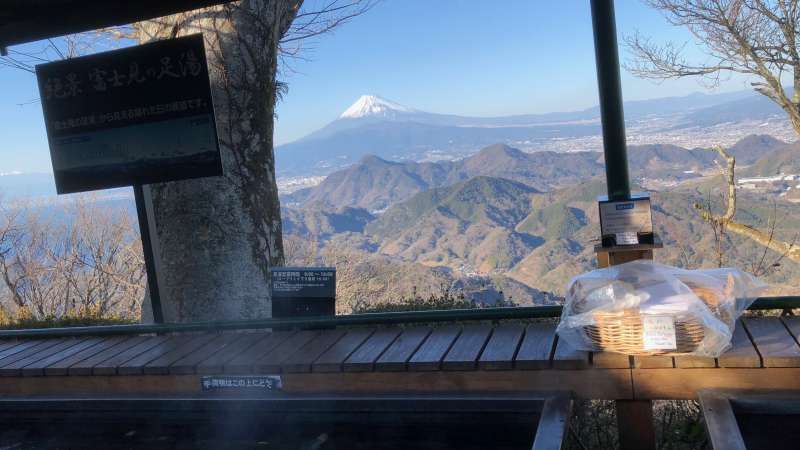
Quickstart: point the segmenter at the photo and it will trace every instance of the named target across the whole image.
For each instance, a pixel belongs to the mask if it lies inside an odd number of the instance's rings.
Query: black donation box
[[[272,299],[273,317],[278,318],[324,316],[333,316],[335,312],[336,272],[335,268],[329,267],[275,267],[270,269],[272,292]]]

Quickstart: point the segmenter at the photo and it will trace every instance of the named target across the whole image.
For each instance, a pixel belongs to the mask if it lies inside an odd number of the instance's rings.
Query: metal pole
[[[591,7],[600,105],[608,196],[610,200],[625,200],[630,198],[630,190],[623,107],[621,88],[615,19],[613,0],[591,0]]]
[[[147,276],[147,283],[154,321],[157,325],[164,322],[159,290],[157,280],[155,262],[149,226],[144,197],[143,188],[142,184],[135,184],[133,188],[141,238],[144,258]]]

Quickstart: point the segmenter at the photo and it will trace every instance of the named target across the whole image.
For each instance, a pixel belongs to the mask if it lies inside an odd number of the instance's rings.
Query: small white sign
[[[642,315],[643,325],[643,350],[677,350],[676,335],[674,318],[670,316],[662,316]]]
[[[624,232],[620,233],[616,233],[615,238],[617,245],[634,245],[638,244],[638,237],[636,232]]]
[[[259,390],[282,390],[282,382],[281,377],[277,375],[241,376],[232,375],[228,376],[222,376],[203,376],[201,379],[201,386],[204,391],[221,390],[237,390],[246,389],[250,390],[254,389]]]
[[[601,230],[601,236],[615,236],[617,245],[631,245],[628,243],[620,243],[620,235],[625,234],[625,237],[630,236],[628,233],[633,233],[635,239],[637,233],[652,233],[653,231],[651,206],[649,197],[645,195],[638,195],[634,198],[626,201],[609,201],[601,200],[599,204],[599,210]],[[638,238],[635,242],[631,243],[638,244]]]

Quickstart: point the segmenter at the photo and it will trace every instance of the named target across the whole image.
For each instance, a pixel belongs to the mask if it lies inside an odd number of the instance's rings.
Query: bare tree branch
[[[718,227],[722,232],[729,231],[748,238],[753,241],[774,251],[796,262],[800,262],[800,246],[795,245],[794,241],[786,242],[774,239],[774,232],[765,233],[753,227],[737,222],[733,219],[736,211],[735,158],[727,153],[720,145],[713,148],[728,162],[724,173],[728,191],[726,211],[723,215],[715,215],[711,210],[710,205],[705,206],[695,202],[694,206],[700,213],[701,218],[715,227],[715,233]]]

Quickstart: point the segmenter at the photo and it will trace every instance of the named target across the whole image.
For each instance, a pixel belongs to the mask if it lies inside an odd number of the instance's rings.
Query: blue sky
[[[433,112],[480,116],[490,116],[583,109],[597,104],[597,97],[589,0],[517,0],[500,2],[468,0],[385,0],[367,13],[313,43],[314,49],[303,54],[310,61],[296,61],[280,76],[290,87],[277,110],[276,142],[282,143],[301,137],[333,120],[362,94],[376,94],[417,109]],[[20,71],[0,68],[0,120],[3,142],[0,152],[0,171],[47,172],[51,171],[49,155],[34,76]],[[661,15],[636,0],[617,0],[617,26],[620,34],[629,34],[638,29],[660,41],[670,40],[682,43],[691,39],[685,31],[669,26]],[[655,98],[707,90],[694,80],[672,81],[658,84],[623,73],[624,99],[629,100]],[[723,84],[718,91],[740,90],[749,87],[738,77]]]

